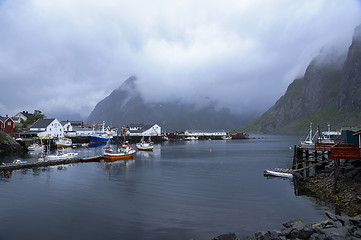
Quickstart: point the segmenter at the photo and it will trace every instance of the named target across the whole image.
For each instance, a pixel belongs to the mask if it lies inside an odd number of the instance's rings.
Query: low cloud
[[[353,30],[359,23],[361,13],[359,1],[318,0],[294,1],[279,0],[265,1],[186,1],[130,1],[109,0],[105,2],[90,0],[66,0],[57,2],[41,0],[21,0],[17,1],[3,0],[0,5],[0,115],[13,114],[22,110],[40,109],[49,116],[59,117],[72,115],[86,118],[97,103],[131,75],[136,75],[138,87],[147,101],[166,101],[173,100],[202,104],[209,99],[216,101],[220,107],[229,107],[232,112],[242,114],[259,114],[274,104],[294,78],[302,75],[308,63],[323,48],[329,46],[346,51],[351,42]]]

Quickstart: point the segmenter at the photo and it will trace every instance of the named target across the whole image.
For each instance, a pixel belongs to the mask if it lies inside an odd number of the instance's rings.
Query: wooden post
[[[339,159],[335,159],[334,162],[334,192],[336,192],[337,188],[337,182],[339,174],[339,169],[340,161]]]
[[[296,169],[297,159],[297,145],[294,145],[294,151],[293,158],[292,169]]]

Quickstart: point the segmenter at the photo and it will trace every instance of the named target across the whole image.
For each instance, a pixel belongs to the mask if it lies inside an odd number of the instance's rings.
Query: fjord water
[[[317,222],[325,219],[323,211],[325,207],[319,206],[311,197],[295,196],[292,180],[276,178],[268,178],[263,176],[264,169],[274,167],[291,168],[293,152],[290,148],[299,141],[299,136],[264,136],[264,138],[225,141],[223,140],[167,143],[156,145],[153,152],[137,152],[132,160],[109,163],[100,162],[48,167],[41,169],[18,170],[0,178],[0,239],[150,239],[210,239],[221,234],[235,232],[239,238],[261,230],[280,229],[283,222],[296,218],[300,218],[308,222]],[[83,156],[101,151],[101,148],[90,149],[89,148],[73,149]],[[26,160],[36,161],[35,157],[28,156]]]

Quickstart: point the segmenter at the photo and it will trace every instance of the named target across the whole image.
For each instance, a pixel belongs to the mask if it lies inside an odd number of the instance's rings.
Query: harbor
[[[138,151],[133,155],[133,159],[108,162],[102,160],[95,162],[81,162],[80,158],[97,155],[102,152],[105,145],[94,147],[79,147],[68,149],[69,152],[77,152],[79,157],[74,163],[21,169],[9,171],[1,171],[0,184],[2,189],[0,210],[4,213],[0,218],[3,224],[0,228],[2,234],[12,238],[19,238],[37,236],[41,238],[50,236],[55,239],[87,237],[87,239],[111,238],[140,239],[148,237],[152,239],[210,239],[223,233],[234,232],[239,236],[245,236],[262,229],[275,229],[281,224],[296,216],[308,222],[318,222],[324,219],[324,211],[330,208],[317,205],[312,199],[303,196],[295,197],[292,181],[275,178],[264,178],[263,169],[275,166],[291,168],[293,152],[288,143],[297,141],[299,137],[287,136],[253,136],[249,140],[168,141],[154,144],[154,151]],[[38,160],[38,155],[33,152],[15,158],[30,163]],[[14,222],[27,222],[21,231],[14,231]],[[66,220],[77,216],[76,231],[70,231],[74,226],[74,222]],[[62,225],[63,233],[59,235],[55,228],[50,227]],[[125,224],[129,219],[133,219],[131,225]],[[10,162],[10,156],[2,162]],[[135,150],[136,144],[130,144]],[[40,224],[43,230],[38,232]]]

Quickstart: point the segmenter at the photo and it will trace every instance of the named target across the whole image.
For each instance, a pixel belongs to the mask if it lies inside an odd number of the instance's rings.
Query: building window
[[[11,126],[11,122],[9,120],[8,125],[9,126]]]

